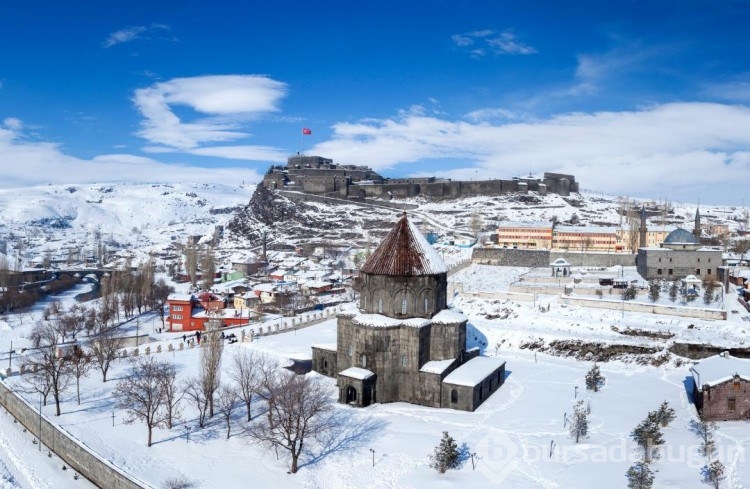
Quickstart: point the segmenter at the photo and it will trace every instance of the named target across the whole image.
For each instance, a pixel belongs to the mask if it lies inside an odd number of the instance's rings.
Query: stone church
[[[404,213],[363,266],[360,273],[359,307],[353,306],[338,315],[336,346],[313,346],[313,370],[337,379],[339,402],[363,407],[376,402],[382,403],[402,401],[421,405],[473,411],[505,382],[505,362],[497,358],[480,356],[479,348],[466,350],[467,319],[464,315],[447,307],[447,267],[439,255]]]

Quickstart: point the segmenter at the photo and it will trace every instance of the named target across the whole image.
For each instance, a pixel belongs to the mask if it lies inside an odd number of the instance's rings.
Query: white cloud
[[[133,26],[110,33],[106,40],[102,43],[102,47],[106,49],[119,44],[133,41],[137,39],[150,39],[160,31],[170,31],[170,26],[163,24],[154,23],[147,26]]]
[[[20,131],[22,128],[22,124],[21,120],[12,117],[8,117],[3,120],[3,126],[8,129],[12,131]]]
[[[497,36],[487,39],[487,42],[496,54],[519,54],[524,55],[533,54],[538,51],[534,48],[517,41],[515,36],[512,31],[506,30]]]
[[[750,133],[744,129],[750,126],[750,109],[743,106],[702,103],[673,103],[631,111],[563,114],[539,121],[492,124],[485,122],[454,121],[409,114],[391,119],[335,124],[332,140],[317,145],[312,151],[342,162],[365,162],[380,170],[396,167],[409,173],[408,163],[444,158],[459,167],[445,174],[463,178],[477,171],[489,178],[506,178],[529,172],[559,171],[574,174],[584,187],[616,194],[686,197],[691,194],[706,201],[727,198],[727,186],[750,177]]]
[[[507,29],[501,32],[496,32],[492,30],[482,30],[459,34],[452,35],[451,38],[455,46],[459,48],[466,48],[466,51],[474,58],[480,58],[484,56],[489,52],[499,55],[528,55],[536,53],[536,49],[517,40],[516,36],[511,29]]]
[[[109,182],[204,182],[232,184],[242,180],[249,181],[259,181],[261,177],[255,170],[246,167],[228,168],[207,168],[174,163],[165,163],[141,156],[126,154],[112,154],[100,155],[88,160],[69,156],[62,151],[59,145],[46,142],[31,142],[17,129],[8,128],[7,118],[0,130],[0,161],[13,162],[13,165],[3,165],[3,177],[0,181],[0,187],[18,187],[51,183],[55,184]],[[19,121],[10,125],[19,128],[23,125]]]
[[[750,75],[745,74],[742,79],[712,85],[708,86],[704,89],[704,93],[712,97],[723,100],[737,101],[745,103],[750,103]]]
[[[240,140],[251,136],[243,130],[245,123],[279,111],[278,105],[287,92],[286,84],[259,75],[224,75],[220,76],[203,76],[191,78],[179,78],[155,84],[147,88],[136,90],[133,101],[144,118],[138,135],[154,145],[192,153],[207,144]],[[184,122],[173,112],[173,108],[179,106],[187,107],[198,114],[191,122]],[[203,147],[201,151],[211,151]]]

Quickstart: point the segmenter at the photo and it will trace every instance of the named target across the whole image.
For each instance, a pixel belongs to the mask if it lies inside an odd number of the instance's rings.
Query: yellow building
[[[640,246],[640,232],[637,228],[635,231],[635,238],[631,239],[630,229],[626,228],[619,228],[616,230],[617,236],[618,252],[635,253]],[[674,227],[658,227],[648,226],[646,234],[646,242],[645,247],[660,247],[668,234],[676,228]],[[631,243],[635,244],[635,249],[632,248]]]
[[[611,227],[581,226],[558,226],[554,228],[552,243],[552,248],[561,250],[578,251],[616,252],[618,244],[617,237],[617,228]]]
[[[533,249],[550,249],[552,244],[553,229],[551,222],[545,221],[528,222],[508,221],[501,223],[498,227],[498,245],[510,248]]]

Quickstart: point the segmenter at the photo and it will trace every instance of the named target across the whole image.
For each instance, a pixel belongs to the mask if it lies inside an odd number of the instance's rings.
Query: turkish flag
[[[311,135],[312,133],[311,129],[307,128],[303,128],[302,130],[302,134],[305,135]]]

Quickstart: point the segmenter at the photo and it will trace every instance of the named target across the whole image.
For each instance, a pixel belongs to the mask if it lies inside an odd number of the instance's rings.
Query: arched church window
[[[458,402],[458,393],[456,389],[452,389],[454,390],[451,390],[451,403],[455,404],[456,403]]]
[[[424,313],[428,313],[429,311],[429,300],[430,299],[426,298],[424,300]]]
[[[365,354],[362,354],[360,359],[362,368],[367,366],[367,358]]]
[[[401,305],[401,314],[406,314],[407,312],[407,299],[403,299]]]
[[[381,297],[378,301],[378,313],[382,313],[383,311],[383,300]]]

